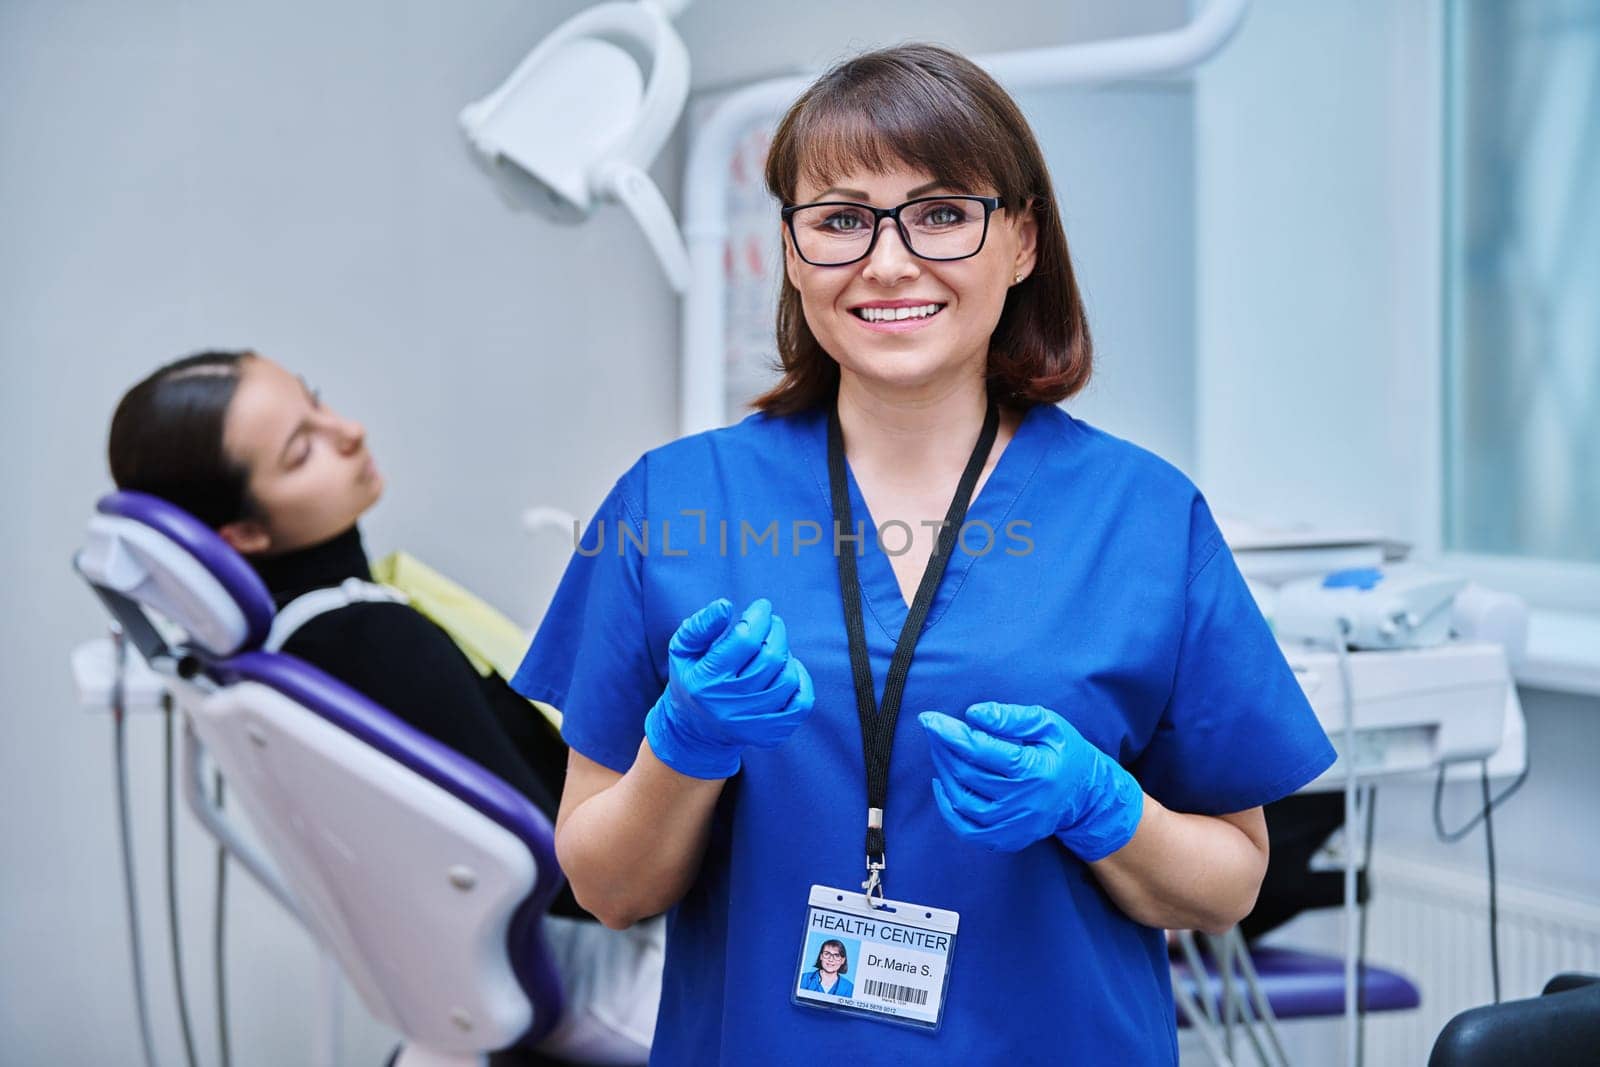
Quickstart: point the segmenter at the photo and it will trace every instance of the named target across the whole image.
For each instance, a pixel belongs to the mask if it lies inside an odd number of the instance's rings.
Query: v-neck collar
[[[1004,552],[1005,526],[1016,501],[1038,467],[1047,435],[1038,409],[1047,405],[1036,405],[1028,409],[968,508],[966,523],[985,522],[993,533],[989,555]],[[846,476],[854,518],[865,534],[858,569],[864,604],[892,645],[898,638],[909,612],[888,556],[879,548],[875,532],[878,528],[846,457]],[[923,628],[925,632],[938,623],[966,581],[969,571],[980,556],[965,551],[959,541],[953,550]],[[827,473],[827,412],[825,408],[814,412],[806,455],[825,515],[829,517],[823,528],[831,529],[831,501]],[[979,549],[976,530],[967,540]]]

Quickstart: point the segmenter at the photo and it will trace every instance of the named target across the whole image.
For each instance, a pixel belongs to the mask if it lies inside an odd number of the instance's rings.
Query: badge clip
[[[886,907],[882,875],[886,867],[886,855],[881,852],[875,860],[869,853],[867,857],[867,878],[861,883],[869,905],[880,909]]]

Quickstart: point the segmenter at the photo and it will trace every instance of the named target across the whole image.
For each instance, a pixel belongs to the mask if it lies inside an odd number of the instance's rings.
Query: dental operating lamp
[[[508,200],[560,222],[577,223],[587,219],[602,201],[618,202],[633,215],[676,292],[688,288],[690,260],[669,205],[646,171],[676,125],[690,88],[688,52],[669,20],[688,0],[618,1],[583,10],[546,37],[495,92],[463,109],[458,119],[469,141]]]

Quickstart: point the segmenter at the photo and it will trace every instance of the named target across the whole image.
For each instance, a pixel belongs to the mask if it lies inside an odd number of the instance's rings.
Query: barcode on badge
[[[925,1006],[928,999],[929,991],[925,989],[867,979],[863,983],[863,993],[902,1003]]]

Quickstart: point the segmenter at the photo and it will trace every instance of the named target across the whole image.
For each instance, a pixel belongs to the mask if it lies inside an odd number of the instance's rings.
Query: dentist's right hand
[[[774,748],[785,742],[811,711],[814,701],[813,682],[802,663],[789,652],[786,626],[765,598],[755,600],[735,622],[731,602],[720,597],[683,621],[668,646],[669,682],[645,720],[645,735],[654,754],[663,763],[682,774],[701,779],[724,779],[738,773],[745,748]]]

